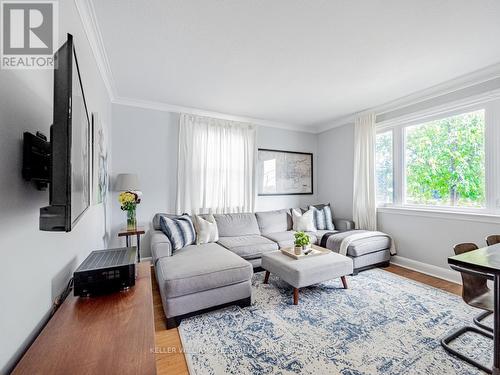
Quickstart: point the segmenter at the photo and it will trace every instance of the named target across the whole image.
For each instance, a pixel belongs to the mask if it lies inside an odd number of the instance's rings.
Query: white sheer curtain
[[[375,118],[375,114],[369,114],[360,116],[355,119],[354,139],[354,170],[353,193],[353,220],[355,221],[357,229],[376,230],[377,225],[376,220],[376,203],[375,180],[375,143],[376,139]]]
[[[181,114],[180,119],[178,160],[177,213],[188,213],[192,214],[209,213],[250,212],[254,210],[255,196],[254,169],[255,161],[256,133],[255,126],[245,123],[186,114]]]

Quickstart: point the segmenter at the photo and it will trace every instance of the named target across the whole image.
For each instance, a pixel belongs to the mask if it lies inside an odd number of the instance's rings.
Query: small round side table
[[[140,239],[141,235],[145,234],[145,229],[142,227],[137,226],[135,230],[129,230],[125,228],[121,229],[118,233],[118,237],[126,237],[126,247],[130,247],[132,242],[130,238],[130,237],[135,236],[136,236],[137,253],[138,258],[138,262],[139,264],[141,260],[140,255]]]

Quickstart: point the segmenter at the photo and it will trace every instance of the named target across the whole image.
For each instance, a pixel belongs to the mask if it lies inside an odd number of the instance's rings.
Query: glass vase
[[[135,207],[127,211],[127,229],[128,231],[132,231],[136,230],[137,226],[136,215],[136,209]]]

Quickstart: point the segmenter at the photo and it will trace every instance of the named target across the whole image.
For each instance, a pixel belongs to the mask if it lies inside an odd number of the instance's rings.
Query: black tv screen
[[[40,209],[40,229],[47,231],[70,231],[75,224],[79,220],[90,205],[90,123],[82,83],[72,36],[69,33],[67,41],[55,54],[53,122],[50,132],[50,139],[51,147],[49,205]]]

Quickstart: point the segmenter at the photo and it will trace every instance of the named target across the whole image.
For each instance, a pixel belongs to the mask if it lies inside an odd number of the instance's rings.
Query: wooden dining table
[[[494,285],[494,321],[493,325],[494,331],[493,356],[493,366],[492,371],[493,375],[500,375],[500,244],[494,245],[482,248],[458,255],[449,257],[448,262],[451,268],[461,272],[474,274],[480,273],[485,275],[493,281]]]

